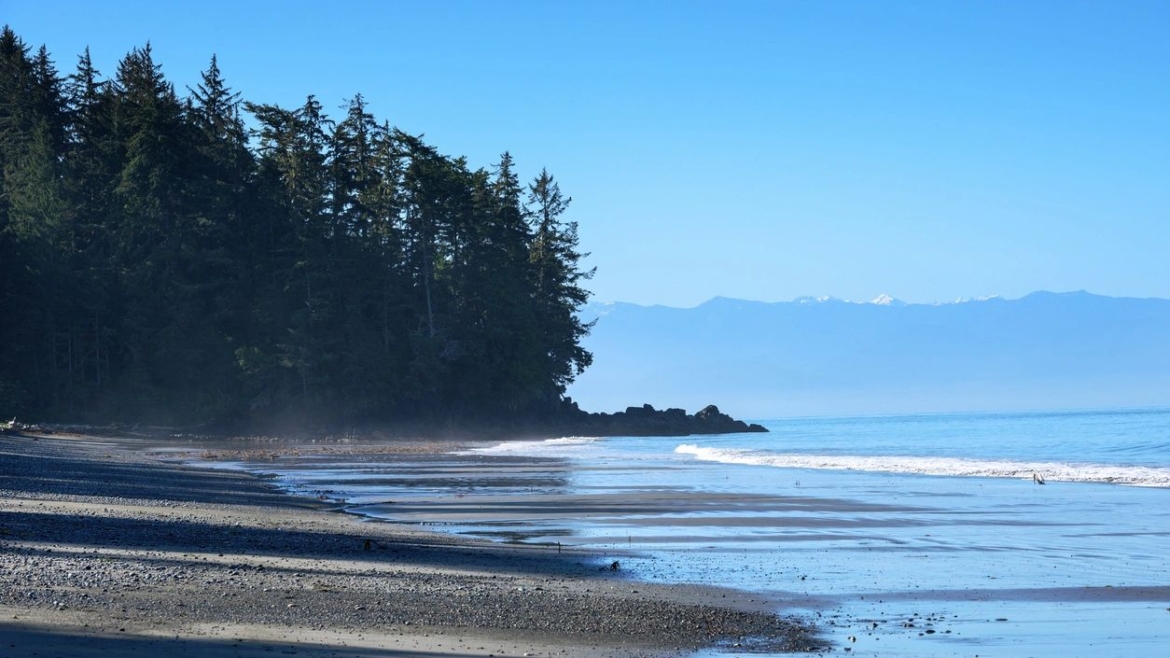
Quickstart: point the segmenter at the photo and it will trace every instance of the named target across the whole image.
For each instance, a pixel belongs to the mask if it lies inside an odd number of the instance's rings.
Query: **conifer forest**
[[[231,89],[212,56],[199,84],[178,93],[147,46],[131,50],[108,76],[95,69],[86,51],[70,73],[60,70],[45,48],[34,49],[5,27],[0,48],[0,414],[78,422],[196,424],[293,419],[324,423],[496,421],[556,414],[568,385],[592,360],[580,342],[590,327],[576,315],[588,298],[576,224],[565,215],[570,202],[548,171],[522,182],[508,152],[489,168],[477,168],[375,117],[358,94],[331,116],[312,95],[299,108],[252,103]]]

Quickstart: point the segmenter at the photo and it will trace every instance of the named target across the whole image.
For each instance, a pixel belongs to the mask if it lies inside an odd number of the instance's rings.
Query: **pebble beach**
[[[285,494],[264,479],[243,473],[185,466],[120,437],[26,433],[0,435],[0,657],[181,655],[194,656],[683,656],[714,647],[775,651],[807,651],[819,648],[817,636],[794,620],[775,615],[781,603],[722,588],[640,583],[602,554],[537,546],[492,544],[342,514],[327,501]]]

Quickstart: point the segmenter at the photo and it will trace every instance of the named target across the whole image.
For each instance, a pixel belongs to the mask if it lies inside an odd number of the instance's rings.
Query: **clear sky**
[[[1170,298],[1170,0],[917,2],[767,1],[505,1],[223,2],[0,0],[0,19],[34,47],[45,44],[64,73],[88,44],[101,72],[111,75],[120,56],[150,41],[167,77],[184,93],[215,52],[226,80],[248,100],[296,107],[313,93],[339,118],[344,100],[361,92],[377,116],[409,132],[422,133],[442,151],[488,168],[508,149],[527,178],[547,166],[574,200],[570,211],[598,273],[592,284],[596,300],[691,306],[717,295],[767,301],[822,294],[863,301],[884,292],[917,303],[996,293],[1015,298],[1037,289]]]

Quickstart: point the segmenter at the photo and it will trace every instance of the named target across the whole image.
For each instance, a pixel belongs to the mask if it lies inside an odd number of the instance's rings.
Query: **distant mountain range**
[[[585,410],[609,411],[644,402],[695,410],[713,402],[735,416],[762,419],[770,416],[1150,406],[1170,405],[1170,300],[1105,297],[1084,292],[1064,293],[1037,292],[1013,301],[995,297],[940,304],[906,304],[886,295],[864,304],[828,298],[801,298],[791,302],[765,303],[717,297],[697,307],[686,309],[618,303],[590,304],[582,314],[598,321],[584,344],[594,353],[594,363],[568,391]]]

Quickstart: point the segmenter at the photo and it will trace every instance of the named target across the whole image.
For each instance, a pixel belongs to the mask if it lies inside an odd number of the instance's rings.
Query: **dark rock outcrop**
[[[758,432],[768,432],[763,426],[735,419],[720,411],[716,405],[709,405],[692,415],[682,409],[674,408],[658,410],[648,403],[638,407],[632,406],[623,411],[610,414],[584,412],[573,402],[567,399],[563,408],[564,412],[552,423],[554,431],[582,436],[679,436]]]

